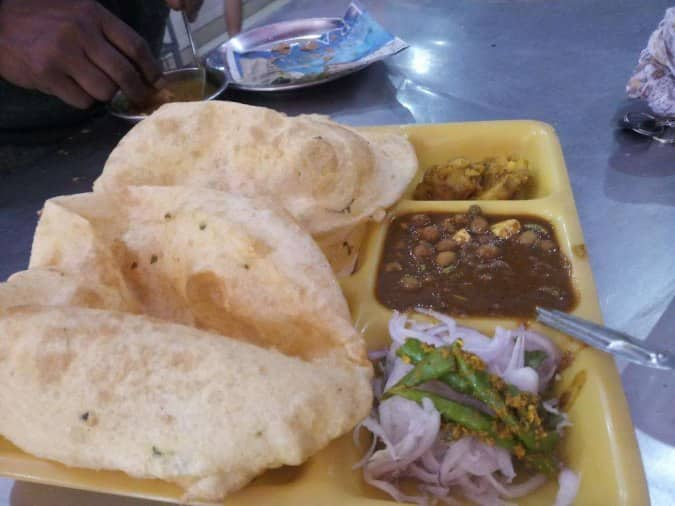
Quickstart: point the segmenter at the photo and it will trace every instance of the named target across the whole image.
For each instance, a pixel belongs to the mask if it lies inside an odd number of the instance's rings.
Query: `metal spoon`
[[[653,132],[656,133],[661,131],[665,127],[675,127],[675,118],[659,118],[644,112],[627,112],[624,117],[624,122],[631,128],[637,128],[643,131]]]
[[[654,368],[675,370],[675,356],[667,352],[646,348],[642,342],[626,334],[556,310],[549,310],[537,306],[536,311],[538,321],[548,326],[582,341],[589,345],[640,365]]]
[[[675,118],[659,118],[643,112],[629,112],[624,115],[624,126],[629,129],[639,134],[646,136],[663,143],[675,143],[675,132],[670,132],[670,128],[675,128]]]
[[[201,89],[200,98],[203,98],[205,96],[206,84],[206,70],[204,66],[201,62],[198,56],[196,46],[194,41],[190,23],[185,12],[186,11],[182,11],[182,17],[188,39],[191,49],[195,66],[199,71],[198,78],[201,83]]]

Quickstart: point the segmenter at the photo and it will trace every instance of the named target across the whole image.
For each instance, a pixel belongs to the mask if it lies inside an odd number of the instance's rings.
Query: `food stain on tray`
[[[540,306],[569,311],[575,306],[577,298],[571,281],[569,261],[561,252],[551,225],[543,219],[532,216],[484,215],[480,207],[474,205],[465,213],[421,213],[399,216],[390,224],[378,273],[376,295],[379,302],[392,309],[405,310],[420,306],[440,310],[452,315],[530,317],[534,315],[535,306]]]
[[[582,370],[576,374],[570,384],[560,396],[560,406],[562,410],[569,411],[578,397],[581,390],[586,383],[587,375],[586,371]]]
[[[575,256],[581,259],[583,259],[587,258],[587,250],[585,246],[585,244],[579,244],[572,246],[572,251]]]

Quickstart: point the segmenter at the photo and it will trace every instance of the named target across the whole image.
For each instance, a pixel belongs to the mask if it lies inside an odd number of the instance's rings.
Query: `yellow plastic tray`
[[[573,279],[580,300],[574,314],[597,321],[601,320],[596,292],[580,226],[560,147],[553,129],[549,125],[532,120],[377,127],[371,129],[406,132],[416,149],[421,169],[461,156],[476,160],[486,156],[516,154],[530,161],[536,180],[530,200],[506,201],[481,201],[480,205],[486,214],[534,214],[545,218],[553,224],[559,244],[571,263]],[[582,477],[576,505],[642,506],[649,503],[643,470],[627,405],[614,361],[607,355],[579,344],[561,335],[533,324],[535,329],[549,336],[562,348],[573,351],[576,357],[571,367],[564,371],[557,391],[576,392],[569,412],[573,424],[562,444],[562,452],[566,463]],[[331,505],[386,504],[390,498],[362,482],[361,470],[351,470],[362,451],[353,446],[351,434],[333,443],[302,466],[269,471],[226,501],[231,506],[270,504],[283,506],[312,504]],[[28,456],[0,437],[0,474],[17,479],[75,488],[175,502],[180,499],[180,490],[175,486],[156,480],[137,480],[118,472],[100,472],[70,468]],[[356,273],[342,282],[357,327],[362,330],[371,350],[388,345],[387,323],[391,312],[377,303],[374,297],[375,278],[388,220],[370,227]],[[463,212],[475,201],[427,202],[408,200],[421,175],[421,171],[402,199],[391,211],[392,215],[421,211]],[[489,333],[498,325],[513,327],[522,322],[514,319],[466,318],[459,321]],[[518,502],[524,505],[552,504],[557,488],[557,483],[551,483]]]

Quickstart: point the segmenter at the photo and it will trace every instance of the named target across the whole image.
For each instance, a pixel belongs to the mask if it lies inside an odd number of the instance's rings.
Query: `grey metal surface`
[[[675,146],[656,143],[635,134],[614,130],[626,111],[640,108],[640,104],[624,99],[624,86],[649,35],[672,0],[437,0],[362,0],[384,26],[413,45],[407,51],[349,77],[300,93],[269,97],[230,92],[225,97],[275,108],[291,113],[310,112],[329,114],[336,120],[357,125],[532,118],[552,123],[560,136],[593,267],[606,323],[662,349],[675,349],[675,316],[664,313],[675,293]],[[37,211],[47,196],[88,190],[109,151],[126,127],[104,118],[87,127],[92,130],[52,147],[35,146],[31,163],[0,177],[0,279],[26,266]],[[661,371],[642,370],[630,364],[622,374],[646,468],[652,505],[675,505],[675,375]],[[99,504],[102,499],[25,484],[15,487],[11,505],[44,505]],[[289,0],[263,22],[341,15],[348,1]],[[11,482],[0,480],[0,505],[9,504]],[[105,504],[133,504],[107,499]]]

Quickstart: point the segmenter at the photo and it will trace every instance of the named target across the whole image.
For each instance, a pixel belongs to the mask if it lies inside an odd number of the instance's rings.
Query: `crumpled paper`
[[[665,16],[651,36],[646,47],[641,53],[637,67],[627,85],[626,90],[630,97],[646,99],[649,106],[656,115],[663,116],[675,116],[675,6],[666,10]]]
[[[280,44],[270,50],[242,52],[228,50],[225,60],[231,79],[236,83],[257,86],[309,81],[343,73],[363,67],[407,48],[408,44],[388,32],[365,10],[360,7],[358,3],[352,2],[344,16],[342,27],[322,34],[320,37],[304,43]]]

